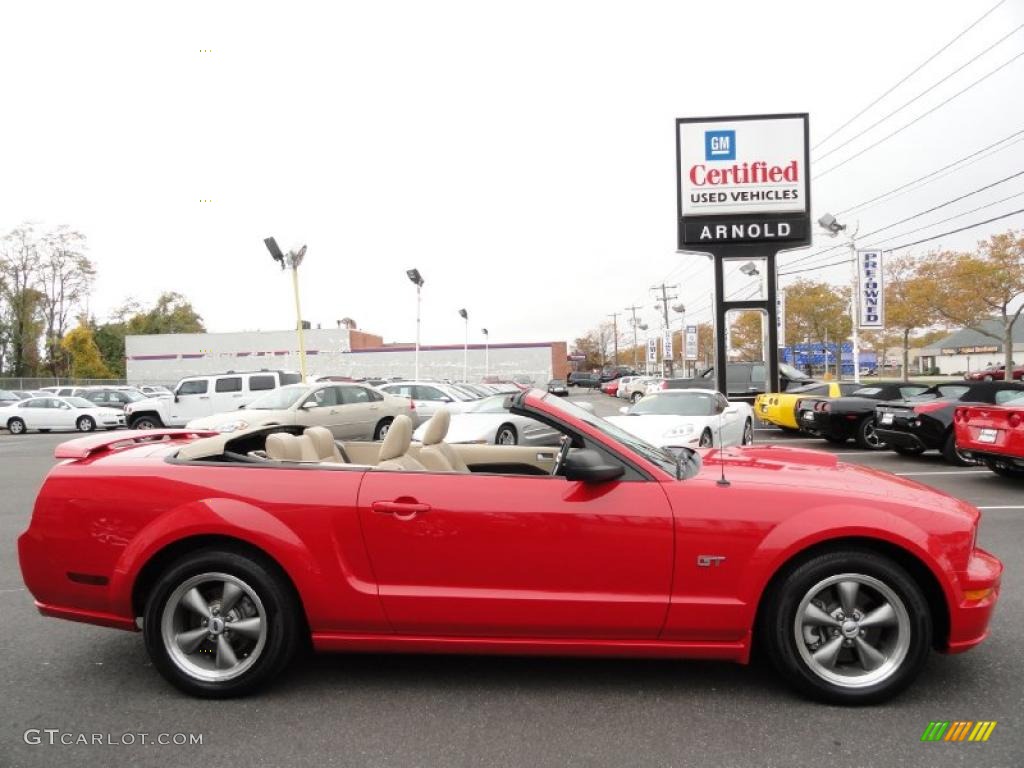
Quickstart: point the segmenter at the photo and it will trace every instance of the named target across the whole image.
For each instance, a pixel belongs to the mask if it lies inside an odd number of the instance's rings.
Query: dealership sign
[[[673,334],[671,328],[666,328],[663,332],[662,348],[664,360],[672,360],[674,356],[673,345]]]
[[[806,114],[677,119],[677,161],[678,237],[680,250],[701,250],[700,246],[765,242],[779,243],[783,249],[810,243],[808,123]]]
[[[657,362],[657,338],[653,336],[647,339],[646,348],[646,362],[652,365]]]
[[[696,325],[688,325],[685,329],[685,338],[684,342],[685,356],[685,360],[690,361],[696,361],[698,358],[698,330]]]
[[[859,305],[858,310],[858,327],[862,329],[878,329],[884,327],[884,282],[882,272],[882,253],[878,251],[857,251],[857,284]]]
[[[975,346],[964,346],[952,348],[941,348],[940,353],[944,355],[960,355],[979,354],[996,353],[1001,351],[1001,345],[977,345]]]

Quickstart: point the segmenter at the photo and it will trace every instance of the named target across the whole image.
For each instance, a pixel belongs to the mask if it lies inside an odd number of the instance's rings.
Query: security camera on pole
[[[421,290],[425,280],[416,268],[406,270],[407,278],[416,285],[417,295],[416,331],[414,372],[414,380],[419,381],[419,363],[420,343],[421,321]]]
[[[283,270],[287,267],[292,270],[293,291],[296,314],[296,324],[299,352],[300,375],[304,383],[306,379],[306,368],[303,321],[302,322],[298,276],[298,269],[302,262],[307,249],[306,245],[297,246],[293,248],[286,254],[282,253],[274,237],[264,238],[264,243],[274,260],[278,262]]]
[[[856,244],[856,236],[859,229],[859,225],[849,235],[848,246],[850,250],[853,275],[851,286],[851,293],[850,312],[852,324],[852,358],[854,383],[860,383],[859,316],[859,310],[860,306],[858,284],[858,262]],[[830,237],[835,237],[841,232],[846,230],[847,226],[839,223],[831,213],[827,213],[818,219],[819,226],[823,228]],[[839,361],[837,365],[837,375],[841,375],[842,365],[842,344],[839,340],[837,357]]]
[[[467,309],[463,308],[459,310],[459,315],[463,318],[465,325],[464,350],[464,370],[463,381],[468,383],[468,337],[469,333],[468,328],[468,314]]]

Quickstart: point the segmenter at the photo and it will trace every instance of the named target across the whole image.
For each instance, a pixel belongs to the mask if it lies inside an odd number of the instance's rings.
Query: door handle
[[[554,461],[555,457],[554,453],[538,453],[535,458],[539,461]]]
[[[428,511],[432,508],[426,504],[415,502],[385,501],[376,501],[371,503],[371,508],[373,511],[385,514],[394,514],[397,519],[410,519],[419,513],[423,513]]]

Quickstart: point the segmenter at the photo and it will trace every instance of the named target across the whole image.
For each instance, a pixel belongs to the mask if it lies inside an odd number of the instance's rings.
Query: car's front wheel
[[[870,704],[890,699],[913,681],[925,663],[931,643],[932,623],[928,605],[920,587],[898,563],[873,551],[845,550],[819,554],[785,574],[769,595],[761,613],[760,636],[773,663],[791,685],[807,695],[833,704]]]
[[[81,416],[76,423],[76,428],[81,432],[92,432],[96,427],[95,421],[92,417],[86,416]]]
[[[517,445],[518,441],[518,437],[515,427],[510,424],[505,424],[501,426],[496,434],[495,444],[509,446]]]
[[[131,421],[130,429],[145,430],[156,429],[163,426],[162,422],[157,416],[147,415],[143,415],[137,417]]]
[[[189,694],[215,699],[250,693],[280,672],[294,655],[304,623],[290,587],[272,565],[260,559],[230,551],[204,548],[181,559],[164,572],[152,589],[145,608],[144,633],[146,648],[155,667],[169,682]]]

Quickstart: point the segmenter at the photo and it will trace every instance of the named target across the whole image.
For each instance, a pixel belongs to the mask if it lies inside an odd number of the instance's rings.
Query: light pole
[[[416,334],[415,348],[414,373],[414,380],[419,382],[419,364],[420,342],[421,318],[421,290],[424,283],[424,280],[418,269],[414,268],[406,271],[408,279],[416,285],[417,293]]]
[[[464,372],[463,381],[468,383],[468,311],[464,308],[459,310],[459,315],[464,319],[465,325],[464,357]]]
[[[848,246],[851,253],[851,262],[853,271],[850,308],[852,324],[852,356],[854,383],[860,383],[859,346],[859,298],[857,288],[857,266],[856,235],[860,224],[849,236]],[[840,224],[833,215],[827,213],[818,219],[818,223],[832,238],[847,229],[846,225]],[[837,378],[841,376],[842,358],[841,345],[840,341],[837,368]]]
[[[482,331],[485,341],[485,380],[489,375],[489,332],[487,328],[483,328]]]
[[[293,290],[296,314],[296,327],[298,342],[301,381],[306,382],[306,367],[303,322],[302,322],[298,276],[298,269],[302,262],[307,249],[306,245],[292,248],[287,254],[282,253],[274,237],[268,237],[263,240],[273,259],[279,263],[282,269],[291,268],[292,274]]]
[[[677,303],[672,306],[673,311],[680,314],[681,320],[680,355],[681,363],[685,376],[687,372],[687,365],[685,344],[686,338],[685,309],[685,305],[681,303]]]

